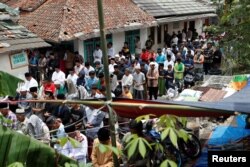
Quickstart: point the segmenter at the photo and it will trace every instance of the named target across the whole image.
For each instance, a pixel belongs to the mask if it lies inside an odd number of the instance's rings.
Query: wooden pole
[[[115,124],[115,120],[113,112],[111,106],[112,97],[111,94],[110,78],[109,74],[108,61],[107,48],[105,30],[104,17],[102,0],[97,0],[98,9],[99,25],[100,29],[101,45],[103,56],[104,72],[106,88],[106,98],[109,111],[109,123],[111,131],[111,138],[112,146],[115,147],[116,147],[116,143]],[[115,153],[113,153],[113,157],[114,167],[119,167],[119,162],[117,157]]]

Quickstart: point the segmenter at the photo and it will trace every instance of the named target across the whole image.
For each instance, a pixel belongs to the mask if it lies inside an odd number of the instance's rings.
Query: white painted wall
[[[80,55],[82,55],[84,59],[84,41],[79,39],[75,39],[74,42],[74,51],[78,51]]]
[[[119,53],[119,51],[121,51],[125,41],[125,32],[119,32],[117,33],[113,33],[112,35],[113,47],[115,51],[115,53]]]
[[[146,41],[149,35],[148,33],[148,29],[146,28],[142,28],[144,29],[140,29],[140,38],[141,44],[142,46],[140,47],[144,48],[145,46]]]
[[[28,72],[28,65],[26,66],[14,69],[11,69],[11,63],[10,65],[9,55],[7,54],[0,54],[0,71],[3,71],[15,76],[21,79],[24,79],[24,73]]]
[[[195,27],[199,35],[203,32],[202,31],[203,19],[199,18],[201,19],[196,19],[195,22]]]
[[[168,26],[168,32],[171,36],[173,32],[177,33],[179,31],[181,31],[181,33],[184,28],[184,22],[188,22],[187,27],[188,29],[189,27],[189,21],[194,21],[192,20],[187,20],[183,21],[179,21],[179,26],[178,28],[174,28],[174,22],[166,23]],[[199,35],[202,33],[202,26],[205,21],[205,19],[204,19],[198,18],[200,19],[196,19],[195,22],[195,27]],[[163,28],[165,24],[160,25],[162,26],[162,33],[161,31],[162,39],[162,43],[155,46],[153,47],[155,48],[159,47],[163,47],[164,45],[164,32]]]

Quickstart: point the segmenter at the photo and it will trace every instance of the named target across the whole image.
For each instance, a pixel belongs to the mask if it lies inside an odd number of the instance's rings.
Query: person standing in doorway
[[[93,54],[94,62],[94,63],[98,61],[101,62],[102,62],[102,56],[103,56],[101,48],[100,50],[100,45],[98,44],[97,43],[96,48]]]

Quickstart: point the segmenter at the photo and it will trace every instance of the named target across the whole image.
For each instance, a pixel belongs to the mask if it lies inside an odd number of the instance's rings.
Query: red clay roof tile
[[[48,0],[34,11],[27,13],[21,15],[20,24],[24,25],[30,30],[37,34],[44,39],[55,42],[66,41],[71,40],[76,38],[75,34],[79,33],[83,33],[85,39],[90,37],[95,33],[99,31],[99,27],[97,5],[97,0]],[[110,31],[118,29],[126,28],[126,26],[131,25],[150,26],[156,20],[151,16],[150,16],[138,7],[130,0],[103,0],[104,14],[105,20],[105,24],[107,31]]]

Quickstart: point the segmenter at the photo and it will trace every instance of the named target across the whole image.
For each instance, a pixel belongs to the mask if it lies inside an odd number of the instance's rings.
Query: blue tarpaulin
[[[208,146],[210,146],[209,150],[214,151],[221,150],[220,147],[224,145],[227,145],[231,143],[234,144],[238,141],[248,136],[250,136],[250,129],[245,129],[246,121],[245,123],[246,115],[240,115],[236,117],[237,126],[236,127],[228,126],[219,126],[213,131],[211,136],[209,140],[208,141]],[[202,153],[200,157],[197,161],[194,167],[207,167],[208,165],[208,149],[206,146],[204,149],[203,147]],[[211,145],[214,148],[212,149],[211,150]]]

